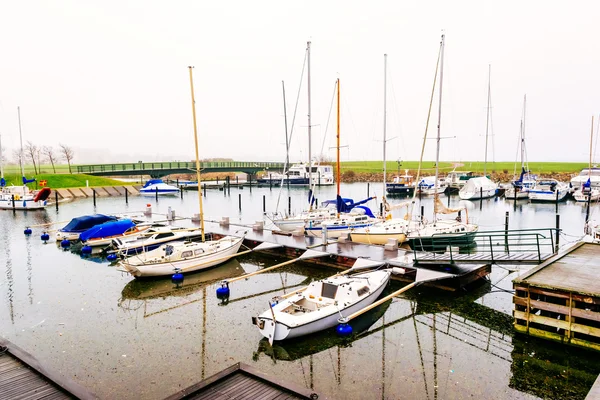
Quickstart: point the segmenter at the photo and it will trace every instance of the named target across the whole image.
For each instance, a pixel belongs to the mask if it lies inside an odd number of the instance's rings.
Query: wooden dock
[[[579,242],[513,281],[515,308],[513,312],[515,329],[519,332],[576,346],[600,351],[600,244]]]
[[[238,363],[165,399],[168,400],[191,399],[244,400],[268,400],[307,399],[312,400],[325,399],[312,390],[271,378],[255,369],[243,363]]]
[[[0,400],[19,399],[26,400],[43,399],[47,400],[62,399],[96,399],[97,397],[77,383],[52,372],[45,368],[31,355],[17,346],[0,337]]]

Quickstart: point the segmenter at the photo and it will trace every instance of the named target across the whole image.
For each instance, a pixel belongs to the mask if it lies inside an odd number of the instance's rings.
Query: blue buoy
[[[339,324],[336,328],[336,331],[339,336],[349,336],[353,333],[353,329],[350,325],[346,323],[341,323],[343,324]]]
[[[32,232],[31,228],[27,227],[24,231],[24,234],[27,235],[31,235],[32,233]]]
[[[92,247],[88,245],[84,245],[81,250],[82,254],[91,254],[92,252]]]
[[[50,238],[49,234],[46,232],[44,232],[40,237],[42,241],[47,242]]]
[[[228,286],[225,285],[218,288],[217,288],[216,292],[217,298],[221,299],[226,298],[228,298],[230,294],[230,290]]]
[[[115,261],[117,259],[117,255],[114,253],[110,253],[112,254],[108,254],[106,257],[107,260],[113,262],[111,261]]]
[[[182,273],[178,272],[172,275],[172,282],[178,284],[178,283],[182,283],[184,279],[184,275]]]
[[[60,242],[60,246],[64,249],[69,248],[71,244],[69,240],[65,239]]]

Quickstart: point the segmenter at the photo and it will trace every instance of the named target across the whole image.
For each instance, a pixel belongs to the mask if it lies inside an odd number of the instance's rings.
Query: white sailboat
[[[463,208],[452,209],[445,206],[439,198],[439,194],[436,193],[434,199],[434,217],[432,222],[426,223],[420,226],[416,229],[410,230],[407,236],[407,240],[410,246],[414,250],[422,250],[426,251],[437,250],[442,250],[449,246],[468,246],[472,244],[474,239],[474,234],[478,229],[477,225],[469,224],[467,210]],[[441,111],[442,101],[444,54],[445,35],[442,35],[440,46],[440,76],[438,114],[436,161],[435,185],[439,185],[439,155],[441,135]],[[461,218],[453,219],[438,219],[437,214],[451,214],[461,212],[461,209],[465,211],[466,222],[462,222]]]
[[[30,180],[26,179],[24,170],[22,137],[20,113],[20,107],[17,107],[18,115],[20,139],[21,150],[20,151],[19,162],[21,170],[23,186],[6,186],[6,181],[4,177],[3,162],[1,146],[1,139],[0,143],[0,209],[26,210],[41,210],[46,208],[47,204],[47,200],[51,193],[51,188],[44,188],[38,191],[31,191],[27,184],[35,181],[35,179]]]
[[[578,202],[595,202],[600,201],[600,188],[594,187],[592,183],[592,161],[593,139],[593,128],[594,118],[592,115],[592,123],[590,139],[590,154],[588,172],[588,177],[587,181],[577,188],[573,194],[574,199]]]
[[[486,121],[486,134],[485,147],[484,172],[482,177],[476,177],[469,179],[459,191],[459,196],[461,200],[475,200],[493,197],[496,195],[497,188],[497,184],[489,179],[486,174],[487,172],[487,163],[488,143],[491,108],[491,64],[488,68],[489,72],[488,77],[488,101]]]
[[[529,191],[535,187],[536,183],[536,177],[530,174],[528,164],[526,167],[525,154],[526,149],[525,140],[526,104],[526,95],[524,96],[523,111],[520,128],[520,149],[521,171],[519,179],[511,181],[511,186],[506,189],[505,194],[505,199],[525,199],[529,198]]]
[[[202,200],[202,195],[198,192],[202,243],[182,243],[162,245],[152,252],[131,256],[120,261],[120,265],[127,271],[136,278],[152,276],[177,275],[209,268],[227,261],[237,253],[242,244],[245,234],[240,237],[227,236],[219,240],[205,241],[205,235]],[[192,71],[191,65],[189,71],[193,118],[196,159],[196,171],[198,187],[201,187],[200,167],[197,132],[195,102]]]

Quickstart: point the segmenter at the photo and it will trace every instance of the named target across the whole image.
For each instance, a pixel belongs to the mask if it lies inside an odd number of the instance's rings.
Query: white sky
[[[10,151],[18,146],[17,105],[21,107],[24,140],[47,145],[67,144],[76,149],[76,163],[189,159],[194,157],[188,66],[193,64],[201,158],[226,157],[238,160],[283,160],[285,156],[281,80],[286,82],[288,117],[290,127],[307,40],[312,40],[312,77],[313,155],[320,152],[336,77],[342,80],[342,143],[350,146],[342,151],[342,160],[378,160],[382,159],[383,54],[388,52],[388,137],[399,137],[388,143],[388,160],[418,159],[442,28],[447,33],[441,135],[457,137],[442,141],[441,160],[484,160],[488,64],[492,64],[492,92],[494,147],[490,145],[489,160],[515,161],[523,99],[527,93],[526,135],[529,161],[588,161],[591,115],[600,113],[600,40],[599,3],[592,1],[389,1],[385,2],[325,1],[174,1],[4,1],[0,7],[0,126],[3,146]],[[304,79],[291,149],[292,162],[307,158],[306,83]],[[334,159],[335,116],[333,112],[325,146],[326,155]],[[435,159],[434,141],[427,141],[426,159]],[[437,118],[433,119],[429,134],[434,135]]]

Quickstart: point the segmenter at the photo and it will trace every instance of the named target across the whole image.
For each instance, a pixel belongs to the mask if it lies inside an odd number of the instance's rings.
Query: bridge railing
[[[485,254],[493,264],[500,256],[511,255],[517,256],[527,254],[534,257],[539,263],[543,262],[545,257],[549,254],[555,254],[558,250],[560,229],[552,228],[540,229],[503,230],[493,231],[482,231],[469,234],[454,236],[447,234],[432,235],[434,241],[438,238],[440,245],[436,251],[443,251],[445,255],[450,257],[450,261],[454,262],[454,257],[460,254]],[[414,257],[417,262],[417,250],[432,251],[425,248],[414,250]]]
[[[182,169],[196,170],[196,162],[186,162],[174,161],[172,162],[151,162],[129,163],[98,164],[92,165],[76,165],[76,173],[90,174],[108,172],[115,172],[134,173],[142,171],[151,171]],[[215,162],[200,162],[200,166],[201,170],[208,169],[228,169],[251,170],[253,171],[265,169],[282,169],[284,164],[271,162],[253,162],[225,161],[221,162],[217,161]]]

